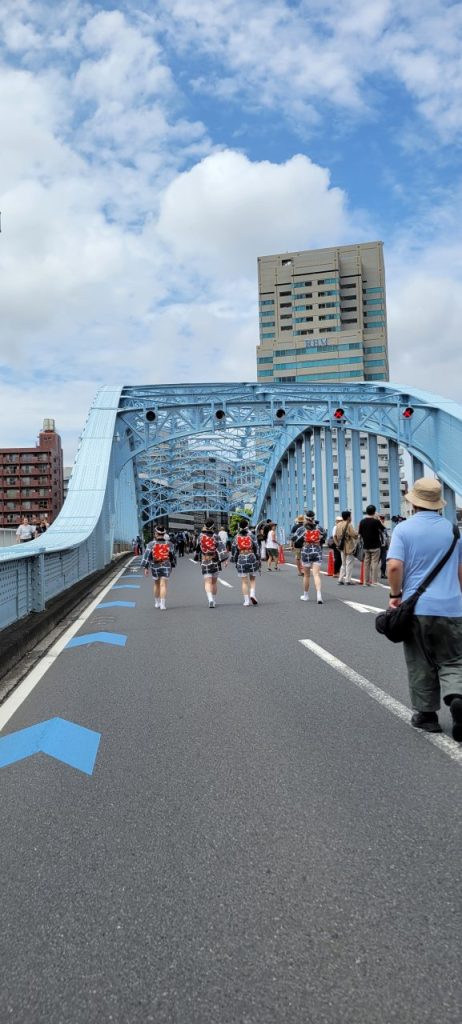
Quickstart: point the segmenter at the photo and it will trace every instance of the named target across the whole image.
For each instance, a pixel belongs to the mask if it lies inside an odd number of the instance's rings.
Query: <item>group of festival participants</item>
[[[276,532],[277,524],[268,519],[266,523],[261,523],[254,529],[246,518],[240,519],[235,537],[229,542],[226,531],[217,530],[213,518],[208,518],[199,534],[194,552],[194,560],[199,561],[209,608],[216,608],[218,575],[230,560],[234,564],[241,582],[244,607],[258,604],[256,593],[256,577],[261,568],[262,558],[267,558],[269,571],[278,570],[277,557],[279,548]],[[322,546],[327,535],[314,517],[314,512],[309,511],[302,516],[298,516],[292,532],[291,541],[296,552],[300,575],[304,576],[304,589],[300,600],[309,601],[310,578],[313,573],[317,604],[322,604],[320,567],[322,559]],[[154,584],[154,607],[166,611],[168,581],[176,562],[175,545],[163,527],[155,527],[153,540],[148,545],[144,553],[141,564],[147,576],[150,568]]]

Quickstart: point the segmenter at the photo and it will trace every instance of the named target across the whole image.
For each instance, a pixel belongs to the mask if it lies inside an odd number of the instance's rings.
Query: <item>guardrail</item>
[[[11,529],[6,528],[4,529],[0,529],[0,548],[8,547],[15,544],[16,538],[16,529]]]

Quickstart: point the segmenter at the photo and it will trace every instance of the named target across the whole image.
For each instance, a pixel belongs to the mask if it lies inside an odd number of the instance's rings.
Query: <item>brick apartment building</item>
[[[46,514],[50,523],[55,519],[63,504],[63,456],[60,436],[55,430],[55,420],[45,419],[36,446],[29,448],[0,448],[0,527],[9,528],[18,526],[22,516],[27,515],[29,519],[39,519]]]

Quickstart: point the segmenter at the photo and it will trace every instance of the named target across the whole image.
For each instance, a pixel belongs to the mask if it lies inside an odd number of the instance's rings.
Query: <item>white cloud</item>
[[[269,253],[339,243],[346,238],[351,228],[345,194],[339,189],[331,186],[329,171],[317,165],[304,155],[296,155],[282,165],[266,161],[251,161],[242,153],[225,150],[206,157],[190,170],[177,176],[166,189],[160,206],[159,235],[180,262],[198,276],[233,275],[236,279],[255,276],[257,256]]]

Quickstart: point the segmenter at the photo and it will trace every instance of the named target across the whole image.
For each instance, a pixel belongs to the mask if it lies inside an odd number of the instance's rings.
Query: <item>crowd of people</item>
[[[47,515],[45,515],[39,518],[34,515],[30,519],[26,516],[21,516],[21,521],[16,531],[17,543],[24,543],[35,539],[45,532],[49,526]]]
[[[321,580],[322,549],[326,540],[334,555],[338,586],[353,585],[352,572],[356,557],[364,561],[364,586],[372,586],[378,582],[378,570],[390,583],[389,610],[399,608],[400,604],[418,593],[410,630],[403,643],[412,711],[411,724],[418,729],[433,733],[441,732],[438,716],[441,700],[448,706],[452,719],[452,737],[462,743],[462,542],[457,528],[440,515],[445,503],[440,482],[429,477],[416,481],[406,497],[414,513],[408,518],[396,517],[397,524],[391,538],[382,517],[371,503],[356,529],[349,509],[338,516],[330,538],[310,509],[296,517],[290,539],[298,574],[303,580],[302,601],[309,601],[312,577],[317,605],[323,604]],[[240,577],[244,607],[257,606],[256,580],[264,561],[268,572],[278,571],[279,540],[277,523],[270,519],[253,526],[243,516],[233,538],[229,538],[226,530],[217,530],[214,520],[208,517],[199,533],[168,535],[164,528],[156,527],[153,540],[146,547],[141,563],[147,576],[150,570],[154,583],[154,605],[165,611],[169,578],[177,560],[187,550],[200,562],[206,597],[210,609],[216,608],[218,575],[230,561]]]

